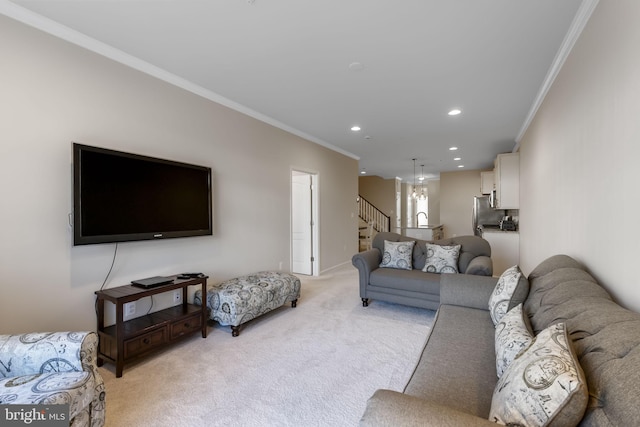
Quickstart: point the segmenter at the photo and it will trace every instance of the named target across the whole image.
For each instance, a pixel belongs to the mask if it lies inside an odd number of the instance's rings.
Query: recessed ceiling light
[[[461,114],[461,110],[459,109],[453,109],[448,112],[448,115],[453,116]]]
[[[361,130],[361,127],[356,125],[355,125],[351,127],[351,131],[352,131],[356,132]]]
[[[464,168],[464,165],[458,165],[458,168]]]
[[[358,62],[352,62],[348,67],[350,71],[361,71],[364,67],[362,63]]]
[[[459,157],[457,157],[452,160],[456,161],[460,161],[462,159]]]
[[[360,173],[361,174],[366,174],[367,173],[366,170],[362,169]]]
[[[459,150],[458,149],[458,147],[453,146],[448,149],[451,151]]]

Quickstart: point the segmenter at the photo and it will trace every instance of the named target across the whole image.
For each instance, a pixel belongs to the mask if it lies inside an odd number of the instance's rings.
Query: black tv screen
[[[133,154],[73,143],[74,195],[74,245],[212,235],[212,213],[211,168]]]

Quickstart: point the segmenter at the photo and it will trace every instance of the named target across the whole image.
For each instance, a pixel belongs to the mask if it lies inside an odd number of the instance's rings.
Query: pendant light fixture
[[[414,179],[413,184],[412,198],[414,198],[414,200],[417,196],[416,187],[416,158],[413,158],[413,175]]]
[[[422,164],[421,167],[421,175],[419,179],[421,183],[421,189],[420,200],[426,200],[426,196],[424,192],[424,182],[425,178],[424,173],[424,164]]]

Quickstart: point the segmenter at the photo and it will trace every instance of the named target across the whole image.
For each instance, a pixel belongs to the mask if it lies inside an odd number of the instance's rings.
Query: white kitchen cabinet
[[[494,172],[492,171],[484,171],[486,172],[481,172],[481,194],[490,194],[494,189]]]
[[[489,242],[491,249],[491,257],[493,264],[493,276],[498,277],[508,268],[519,264],[519,233],[512,231],[490,230],[485,229],[482,235],[483,238]]]
[[[496,196],[496,209],[519,209],[519,153],[507,153],[498,155],[495,162],[494,177]]]

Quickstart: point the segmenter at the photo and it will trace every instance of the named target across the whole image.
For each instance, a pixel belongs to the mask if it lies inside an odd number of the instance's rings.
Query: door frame
[[[320,255],[319,254],[319,191],[320,183],[319,175],[316,171],[312,171],[307,169],[291,166],[289,175],[290,183],[290,233],[289,242],[290,246],[289,269],[291,272],[293,268],[293,210],[295,207],[293,197],[293,173],[302,173],[310,176],[312,188],[311,195],[311,201],[312,207],[311,211],[312,221],[311,233],[312,249],[312,276],[319,276]]]

